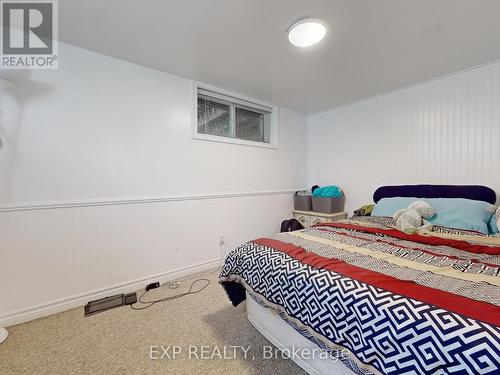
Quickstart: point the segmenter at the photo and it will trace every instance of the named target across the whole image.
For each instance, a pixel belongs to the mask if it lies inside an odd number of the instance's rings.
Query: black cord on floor
[[[158,303],[165,302],[177,299],[188,295],[195,294],[199,293],[209,286],[211,282],[207,279],[203,278],[201,279],[197,279],[192,282],[188,291],[184,293],[180,293],[176,295],[167,297],[160,299],[156,300],[144,301],[143,298],[148,291],[146,291],[139,297],[138,301],[147,306],[135,307],[130,305],[132,309],[137,311],[146,309]],[[203,286],[198,289],[193,291],[194,285],[200,282],[205,282]]]

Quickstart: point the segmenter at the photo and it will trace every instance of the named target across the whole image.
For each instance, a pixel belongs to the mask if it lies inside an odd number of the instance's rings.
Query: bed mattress
[[[277,348],[311,375],[353,375],[354,373],[345,367],[342,363],[335,359],[325,360],[324,356],[317,352],[318,346],[306,338],[296,331],[275,313],[274,310],[261,306],[251,295],[247,295],[247,316],[252,325]]]
[[[255,302],[272,310],[293,329],[322,349],[327,350],[353,372],[359,374],[473,374],[491,374],[500,372],[500,243],[498,239],[463,232],[442,230],[438,233],[406,234],[391,227],[390,223],[377,218],[367,218],[318,225],[306,230],[278,234],[245,243],[229,254],[221,271],[220,280],[235,306],[243,301],[248,293]]]

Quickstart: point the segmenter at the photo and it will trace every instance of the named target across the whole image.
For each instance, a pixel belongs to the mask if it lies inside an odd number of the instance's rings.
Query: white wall
[[[292,207],[291,191],[304,186],[306,181],[306,116],[281,108],[279,115],[279,150],[210,142],[191,139],[192,81],[61,44],[59,67],[57,71],[34,71],[31,78],[0,93],[0,135],[4,143],[0,158],[0,324],[11,324],[82,303],[95,296],[144,286],[143,280],[159,277],[167,278],[187,272],[196,265],[199,269],[213,265],[220,256],[219,236],[223,235],[229,248],[254,237],[277,231],[281,220],[290,216]]]
[[[351,212],[361,205],[371,203],[374,190],[381,185],[414,183],[455,184],[485,184],[500,192],[499,162],[500,158],[500,62],[497,62],[402,90],[308,116],[308,185],[338,184],[346,191],[346,208]]]

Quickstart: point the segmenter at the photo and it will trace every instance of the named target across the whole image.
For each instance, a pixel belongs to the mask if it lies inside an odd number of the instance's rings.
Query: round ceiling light
[[[323,22],[315,19],[304,19],[295,23],[289,28],[288,33],[288,38],[291,44],[297,47],[308,47],[313,45],[319,42],[323,39],[326,34],[326,28]]]

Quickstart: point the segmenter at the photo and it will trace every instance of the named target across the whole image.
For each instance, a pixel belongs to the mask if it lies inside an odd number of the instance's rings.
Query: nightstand
[[[294,218],[298,220],[305,228],[307,228],[315,224],[327,222],[331,222],[347,218],[347,212],[327,213],[323,213],[311,211],[304,211],[294,210],[293,213]]]

